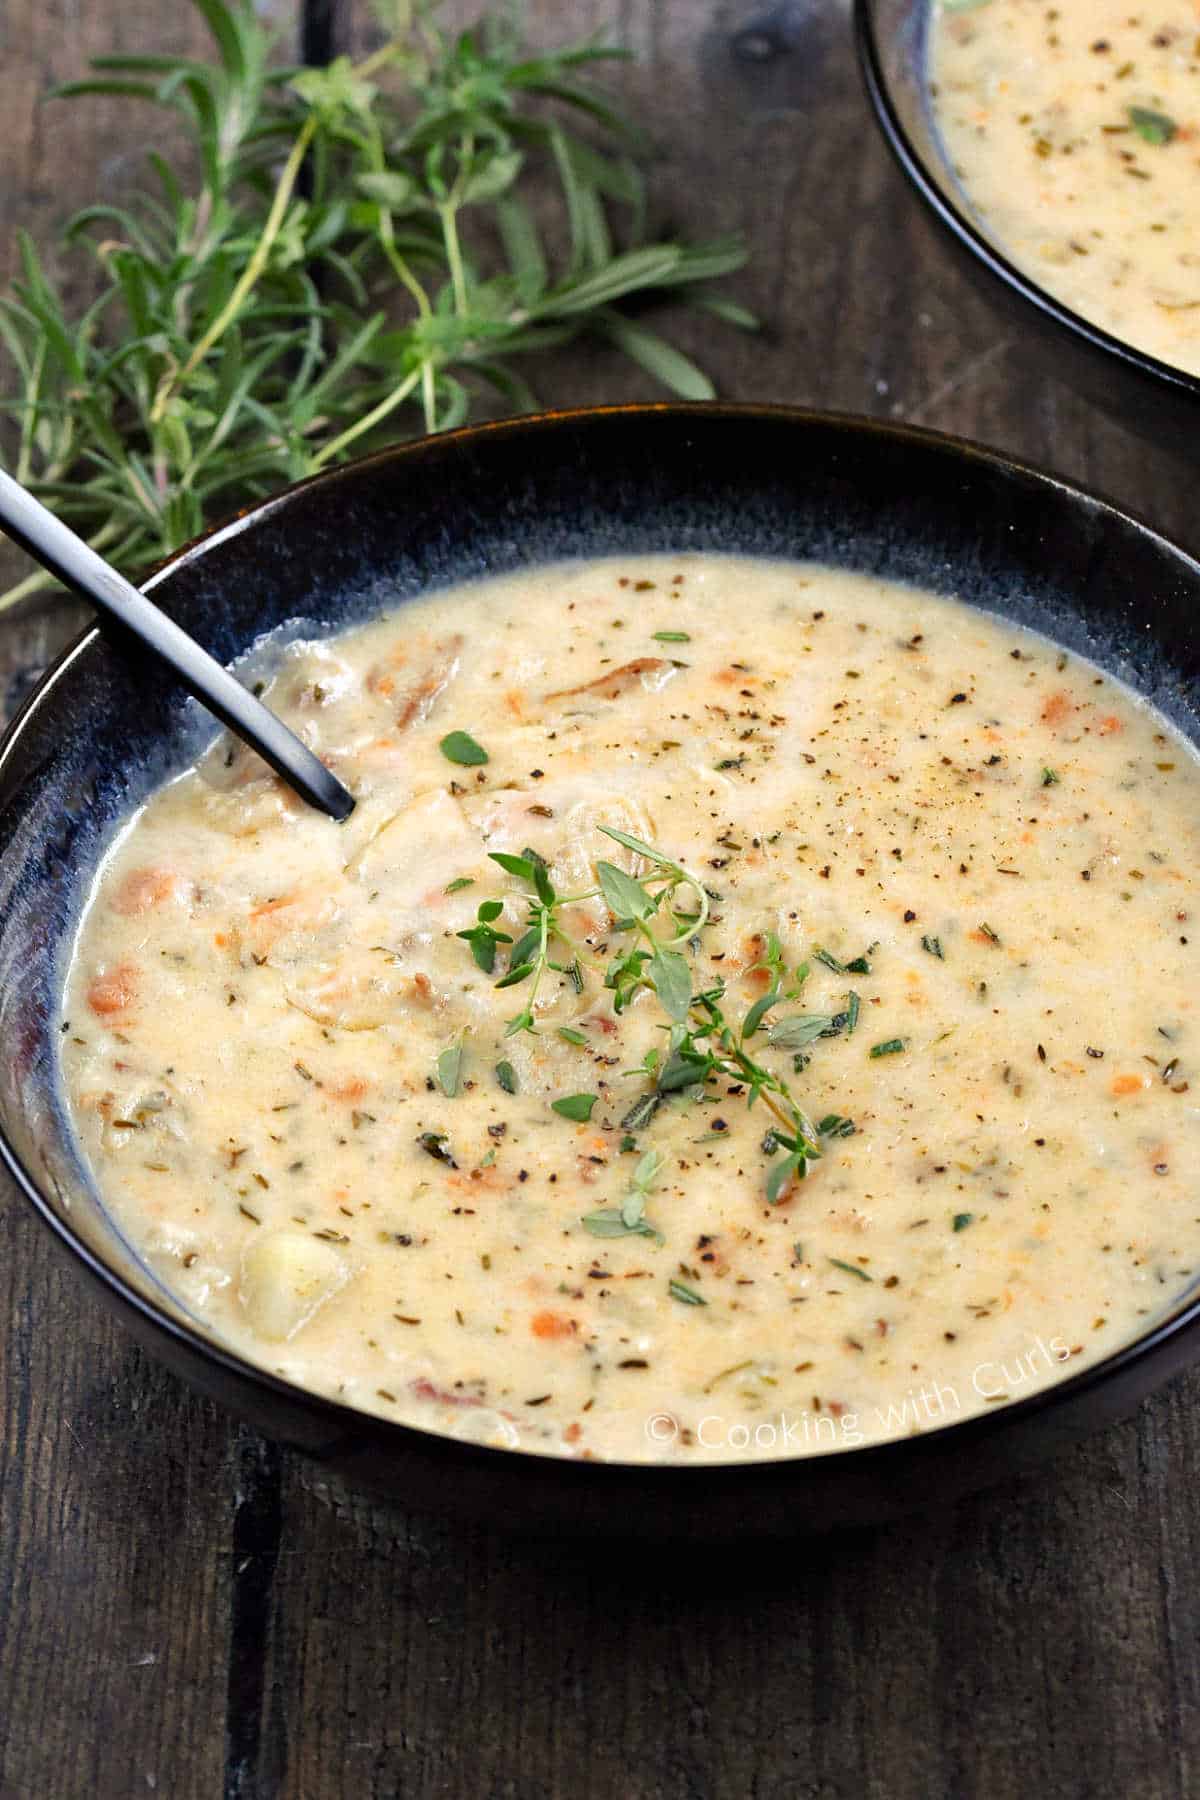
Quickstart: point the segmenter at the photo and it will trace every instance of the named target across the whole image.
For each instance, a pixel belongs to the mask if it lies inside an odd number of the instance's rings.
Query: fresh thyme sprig
[[[270,65],[271,41],[249,0],[194,0],[215,39],[213,62],[128,54],[94,59],[92,78],[59,90],[61,98],[111,93],[164,107],[182,121],[188,141],[176,165],[152,153],[153,192],[84,209],[66,227],[66,247],[90,251],[101,283],[94,303],[74,314],[26,235],[20,239],[20,275],[0,304],[0,342],[10,366],[0,410],[13,424],[12,471],[118,565],[134,573],[196,534],[208,520],[366,447],[463,422],[484,389],[514,412],[537,406],[521,364],[586,332],[614,345],[676,394],[701,399],[714,391],[702,371],[622,305],[676,297],[745,328],[754,319],[706,285],[744,262],[742,245],[732,238],[695,245],[646,239],[644,183],[629,153],[638,137],[577,71],[617,52],[593,43],[531,56],[503,6],[457,37],[437,28],[437,0],[392,0],[392,37],[365,62],[298,71]],[[552,252],[528,196],[550,179],[564,223],[562,250]],[[0,608],[50,583],[40,572],[0,597]]]
[[[535,1006],[540,986],[547,969],[565,975],[579,993],[583,987],[581,952],[562,924],[562,910],[603,896],[618,919],[625,923],[625,908],[632,907],[651,942],[652,951],[637,953],[636,979],[653,987],[674,1017],[670,996],[678,996],[683,981],[690,995],[691,984],[683,958],[653,937],[644,923],[686,883],[697,894],[697,911],[684,913],[669,909],[677,943],[700,928],[708,916],[708,899],[698,878],[651,846],[615,829],[600,827],[608,835],[653,863],[656,892],[606,861],[596,865],[601,886],[563,897],[555,891],[545,860],[528,847],[520,855],[498,852],[489,853],[499,867],[527,885],[528,918],[525,933],[515,942],[493,928],[503,906],[497,901],[484,902],[478,909],[476,926],[456,934],[470,943],[477,965],[490,974],[499,943],[512,943],[507,972],[495,985],[501,989],[532,982],[523,1007],[507,1024],[506,1036],[536,1031]],[[570,952],[570,961],[553,961],[550,947],[558,941]],[[623,1002],[618,994],[617,1011]]]
[[[760,1099],[774,1117],[764,1145],[768,1154],[787,1153],[770,1167],[766,1182],[767,1199],[775,1205],[823,1153],[822,1137],[852,1134],[853,1122],[832,1114],[815,1126],[784,1077],[748,1047],[778,1005],[799,998],[809,973],[807,963],[789,972],[778,939],[769,934],[759,967],[770,976],[767,989],[735,1027],[723,1012],[724,982],[696,993],[689,959],[675,946],[695,942],[708,919],[709,898],[699,877],[658,848],[613,827],[599,828],[651,866],[642,879],[602,859],[596,865],[599,886],[576,895],[558,896],[545,861],[534,852],[490,854],[499,866],[527,886],[528,929],[511,947],[507,972],[496,982],[497,989],[531,983],[523,1010],[508,1022],[507,1035],[537,1031],[534,1010],[539,985],[547,968],[569,975],[582,992],[583,951],[571,938],[561,917],[564,909],[602,896],[613,919],[613,931],[634,933],[633,943],[614,956],[604,976],[618,1014],[644,989],[654,993],[668,1020],[666,1050],[650,1049],[638,1071],[650,1084],[620,1121],[627,1133],[644,1128],[669,1096],[722,1080],[731,1081],[752,1108]],[[795,1014],[766,1028],[767,1046],[795,1053],[800,1045],[853,1031],[858,1019],[859,997],[849,993],[845,1010],[837,1014]],[[498,943],[510,941],[493,929],[501,904],[493,900],[480,905],[477,925],[457,934],[470,943],[477,964],[491,973]],[[653,1234],[640,1228],[641,1211],[632,1225],[602,1210],[584,1222],[598,1235]],[[695,894],[694,910],[685,910],[675,899],[681,889]],[[549,950],[560,942],[571,961],[553,961]],[[651,921],[666,918],[670,936],[656,935]]]

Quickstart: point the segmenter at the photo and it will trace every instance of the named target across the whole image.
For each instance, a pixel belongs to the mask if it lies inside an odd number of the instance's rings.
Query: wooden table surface
[[[344,1796],[807,1797],[1193,1796],[1200,1792],[1198,1377],[1177,1381],[1138,1414],[1041,1473],[897,1527],[810,1543],[683,1553],[507,1541],[492,1532],[332,1505],[299,1460],[262,1441],[156,1368],[81,1290],[15,1193],[0,1193],[0,1797],[138,1796],[321,1799]],[[612,78],[655,128],[654,192],[660,217],[692,232],[742,228],[754,258],[734,287],[769,323],[760,340],[705,330],[703,353],[725,395],[861,410],[981,437],[1114,495],[1173,534],[1200,540],[1193,483],[1165,451],[1138,442],[1032,366],[1017,335],[968,289],[906,197],[866,114],[839,0],[537,0],[529,31],[542,44],[605,28],[638,54]],[[101,50],[199,46],[204,34],[186,7],[143,0],[5,0],[0,15],[0,279],[10,271],[19,224],[46,245],[71,207],[134,181],[150,120],[121,102],[38,106],[38,95]],[[80,616],[62,603],[0,625],[0,700],[9,711]],[[368,7],[315,0],[306,19],[273,0],[288,54],[376,43]],[[650,396],[646,382],[600,354],[546,371],[547,402]],[[782,48],[763,61],[739,55],[739,33],[768,12]]]

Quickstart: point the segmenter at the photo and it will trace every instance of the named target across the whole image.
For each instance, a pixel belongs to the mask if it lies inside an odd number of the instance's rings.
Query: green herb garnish
[[[457,1169],[458,1165],[454,1157],[446,1133],[427,1131],[419,1134],[417,1140],[419,1147],[431,1157],[452,1169]]]
[[[641,1220],[631,1225],[624,1223],[620,1208],[603,1208],[583,1216],[581,1222],[587,1231],[596,1237],[607,1238],[618,1238],[632,1236],[655,1238],[660,1244],[664,1241],[660,1232],[646,1221]]]
[[[963,1212],[954,1215],[953,1222],[953,1231],[956,1233],[961,1231],[968,1227],[973,1221],[974,1215],[969,1212]]]
[[[835,1267],[865,1282],[872,1282],[875,1278],[861,1268],[851,1263],[830,1256],[827,1260]]]
[[[577,1029],[565,1026],[560,1026],[556,1028],[558,1036],[565,1041],[577,1046],[587,1046],[588,1040],[585,1034]]]
[[[684,631],[674,630],[661,630],[652,634],[656,641],[667,643],[683,643],[691,641],[690,634]]]
[[[562,1097],[551,1102],[551,1109],[561,1116],[574,1122],[589,1122],[598,1095],[583,1092]]]
[[[708,1304],[706,1300],[692,1288],[673,1278],[668,1284],[668,1292],[671,1297],[682,1303],[693,1306],[702,1306]]]
[[[823,1037],[837,1035],[841,1028],[837,1021],[849,1015],[803,1014],[792,1016],[780,1021],[769,1030],[768,1042],[772,1048],[794,1051]]]
[[[474,878],[466,877],[459,877],[449,882],[443,890],[444,894],[449,895],[474,885]]]
[[[870,1057],[875,1059],[901,1053],[907,1048],[906,1040],[896,1037],[873,1045],[869,1052]]]
[[[813,952],[814,958],[833,972],[841,974],[847,973],[868,974],[872,971],[867,955],[862,955],[844,963],[822,947],[817,946]]]
[[[767,1200],[774,1205],[822,1154],[822,1137],[851,1135],[853,1122],[829,1114],[822,1132],[811,1122],[782,1075],[758,1059],[749,1046],[765,1026],[767,1049],[791,1052],[797,1070],[808,1060],[803,1048],[822,1038],[851,1033],[859,1023],[861,998],[851,990],[842,1013],[796,1014],[765,1024],[772,1009],[799,996],[810,971],[807,962],[789,972],[777,936],[768,933],[760,967],[770,973],[768,990],[746,1011],[739,1028],[723,1011],[723,981],[696,992],[692,965],[678,945],[693,944],[708,918],[709,897],[699,877],[652,844],[612,827],[599,828],[651,867],[641,878],[605,860],[596,864],[598,887],[570,896],[558,896],[543,859],[531,850],[490,854],[498,866],[526,886],[529,926],[509,951],[509,969],[495,984],[500,988],[532,982],[524,1010],[508,1022],[507,1032],[534,1031],[534,999],[545,970],[578,971],[587,949],[571,941],[561,918],[566,907],[601,896],[612,916],[611,932],[628,938],[615,952],[604,977],[618,1014],[646,989],[655,995],[665,1017],[665,1044],[648,1049],[637,1071],[649,1084],[621,1117],[624,1149],[674,1094],[701,1101],[708,1086],[723,1081],[752,1108],[760,1100],[774,1117],[763,1148],[769,1156],[786,1152],[765,1174]],[[570,1095],[551,1103],[554,1111],[578,1122],[589,1120],[597,1095]],[[866,954],[845,965],[820,950],[816,957],[839,972],[871,970]],[[606,1208],[593,1215],[601,1234],[618,1234]],[[870,1050],[874,1057],[906,1048],[898,1038]],[[572,962],[551,960],[551,945],[562,942]],[[569,1042],[585,1042],[581,1034],[562,1026],[555,1029]],[[694,897],[691,908],[680,903],[680,890]],[[490,919],[481,917],[479,926],[491,930]]]
[[[943,948],[939,936],[924,935],[921,940],[922,948],[929,954],[939,960],[944,960]]]
[[[1042,771],[1040,784],[1043,788],[1058,784],[1060,781],[1060,777],[1055,770],[1047,766]]]
[[[489,974],[493,971],[497,945],[512,943],[511,935],[494,930],[492,922],[503,912],[503,903],[496,900],[482,902],[477,910],[477,924],[472,928],[460,931],[454,935],[470,944],[473,958],[480,969]]]
[[[460,1041],[440,1052],[436,1065],[438,1082],[447,1098],[456,1098],[460,1090],[464,1053],[464,1044]]]
[[[464,731],[456,730],[446,735],[440,740],[439,747],[445,757],[453,763],[463,766],[480,766],[490,761],[487,751],[472,737]]]
[[[1178,131],[1177,123],[1169,116],[1155,110],[1131,105],[1127,110],[1127,115],[1134,130],[1145,142],[1157,146],[1164,146],[1172,142]]]
[[[634,1169],[629,1189],[619,1207],[607,1208],[584,1216],[582,1223],[594,1236],[615,1237],[630,1235],[648,1236],[663,1242],[662,1234],[644,1219],[646,1200],[661,1168],[663,1158],[658,1151],[652,1149],[643,1153]]]
[[[502,1060],[496,1064],[494,1072],[501,1088],[512,1096],[518,1092],[518,1080],[512,1064],[507,1060]]]

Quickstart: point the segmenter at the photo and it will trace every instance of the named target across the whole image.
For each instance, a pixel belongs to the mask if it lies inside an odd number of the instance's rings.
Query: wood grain
[[[998,1800],[1018,1794],[1184,1798],[1200,1791],[1200,1671],[1197,1596],[1200,1379],[1185,1379],[1048,1471],[892,1529],[782,1547],[668,1555],[627,1549],[514,1542],[329,1496],[312,1471],[239,1429],[155,1368],[79,1293],[13,1195],[0,1214],[0,1300],[10,1321],[0,1374],[4,1419],[0,1536],[0,1795],[315,1800],[344,1795],[646,1800],[749,1796],[812,1800]],[[1148,449],[1046,377],[953,267],[906,199],[865,114],[838,0],[783,0],[771,13],[786,49],[764,62],[746,60],[743,32],[763,15],[740,0],[535,0],[529,29],[542,44],[605,28],[637,49],[638,62],[607,77],[654,124],[656,217],[686,231],[745,230],[754,261],[733,287],[768,323],[756,340],[684,323],[725,394],[869,411],[982,438],[1111,492],[1168,530],[1198,538],[1193,482],[1166,452]],[[141,148],[140,126],[118,109],[48,131],[29,93],[103,43],[179,42],[188,14],[134,0],[102,0],[86,13],[8,0],[0,30],[0,96],[9,126],[0,185],[0,268],[18,219],[45,236],[55,215]],[[650,383],[605,351],[548,365],[540,383],[547,402],[650,396]],[[0,670],[8,704],[68,629],[66,615],[40,613],[0,634]],[[362,50],[378,40],[368,7],[321,3],[309,18],[307,45]]]

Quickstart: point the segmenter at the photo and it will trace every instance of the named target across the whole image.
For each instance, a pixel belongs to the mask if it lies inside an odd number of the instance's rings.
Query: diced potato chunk
[[[253,1241],[243,1255],[239,1297],[253,1328],[260,1336],[277,1342],[291,1338],[346,1281],[350,1273],[342,1257],[330,1244],[299,1230],[279,1229]]]

